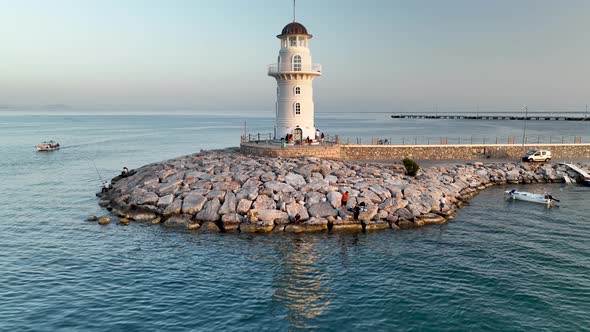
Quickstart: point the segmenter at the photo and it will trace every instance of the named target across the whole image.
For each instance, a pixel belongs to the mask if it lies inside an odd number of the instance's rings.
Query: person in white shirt
[[[105,180],[104,182],[103,180],[103,183],[102,190],[101,190],[103,193],[108,191],[111,187],[110,182]]]
[[[446,199],[445,194],[443,194],[439,201],[439,203],[440,211],[442,212],[446,204]]]

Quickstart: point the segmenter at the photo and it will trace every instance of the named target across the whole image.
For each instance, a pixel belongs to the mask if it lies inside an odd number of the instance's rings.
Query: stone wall
[[[590,144],[553,144],[549,145],[437,145],[388,145],[384,146],[366,145],[341,145],[340,150],[341,158],[345,160],[393,160],[407,158],[422,160],[475,160],[491,158],[498,159],[517,159],[528,150],[535,149],[546,149],[551,151],[553,159],[567,159],[590,158]]]
[[[490,158],[495,159],[518,159],[525,152],[532,149],[546,149],[551,151],[553,159],[571,159],[590,158],[590,144],[556,144],[538,145],[528,144],[524,146],[512,144],[466,145],[350,145],[290,147],[283,149],[279,147],[272,147],[265,145],[252,143],[241,144],[241,153],[261,156],[278,157],[300,157],[307,156],[328,159],[355,160],[399,160],[407,157],[412,159],[421,160],[477,160]]]
[[[242,154],[251,155],[273,157],[283,157],[287,158],[302,157],[317,157],[325,159],[341,159],[340,149],[340,145],[324,146],[290,146],[284,149],[279,147],[253,143],[242,143],[240,147]]]

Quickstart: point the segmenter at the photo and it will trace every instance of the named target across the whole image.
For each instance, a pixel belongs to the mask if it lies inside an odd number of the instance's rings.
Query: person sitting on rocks
[[[441,212],[443,211],[446,204],[446,201],[445,194],[443,194],[439,201],[439,207]]]
[[[121,176],[124,177],[128,176],[129,170],[127,167],[123,167],[123,169],[121,173]]]
[[[301,216],[299,213],[295,215],[291,220],[292,223],[299,223],[301,220]]]
[[[111,187],[109,181],[105,180],[106,181],[103,181],[101,192],[104,193],[108,191],[108,190],[112,188]]]

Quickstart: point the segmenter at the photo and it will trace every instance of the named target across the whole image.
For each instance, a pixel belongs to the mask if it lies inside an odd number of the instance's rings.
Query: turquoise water
[[[0,331],[95,331],[328,330],[387,330],[452,331],[469,330],[522,331],[590,330],[590,221],[590,188],[560,185],[531,185],[515,189],[549,190],[563,202],[559,208],[549,209],[532,203],[503,201],[501,186],[487,189],[474,198],[449,224],[415,230],[347,233],[249,235],[245,234],[200,234],[135,223],[123,227],[113,223],[103,227],[82,220],[89,215],[103,215],[94,195],[100,184],[94,164],[103,178],[115,176],[123,166],[133,167],[205,149],[237,146],[246,119],[249,132],[272,127],[272,120],[266,117],[205,115],[163,116],[0,116],[0,213],[1,218],[0,245]],[[370,115],[357,115],[319,115],[318,128],[354,137],[365,131],[398,137],[421,128],[433,133],[454,132],[464,136],[490,131],[519,135],[520,126],[509,123],[469,125],[453,122],[410,121],[396,123]],[[553,128],[541,123],[529,129],[534,133],[566,132],[578,136],[585,128],[552,122]],[[33,146],[44,139],[57,139],[65,148],[51,153],[35,153]]]

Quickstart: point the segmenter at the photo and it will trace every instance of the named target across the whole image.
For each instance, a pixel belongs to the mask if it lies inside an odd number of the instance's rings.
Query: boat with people
[[[513,189],[505,191],[507,198],[511,199],[544,204],[550,207],[554,205],[554,202],[561,202],[549,194],[538,194],[521,191],[517,191]]]
[[[35,146],[36,150],[39,151],[52,151],[57,150],[60,148],[60,144],[52,140],[51,140],[48,142],[46,141],[41,144]]]

